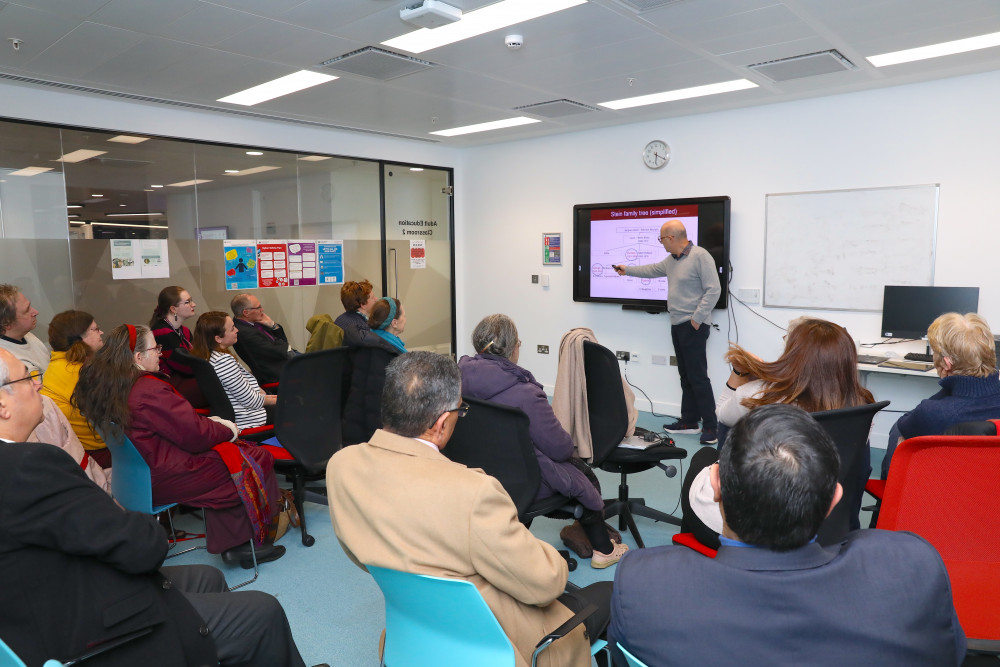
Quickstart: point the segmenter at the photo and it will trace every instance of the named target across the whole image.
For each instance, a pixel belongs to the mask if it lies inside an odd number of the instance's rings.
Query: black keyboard
[[[909,352],[904,355],[904,359],[914,361],[933,362],[933,355],[931,354]]]

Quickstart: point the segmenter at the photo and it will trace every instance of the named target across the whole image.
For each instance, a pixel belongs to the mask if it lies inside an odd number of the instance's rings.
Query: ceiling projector
[[[425,28],[432,29],[461,20],[463,11],[438,0],[425,0],[420,4],[412,7],[408,7],[400,10],[400,18],[405,21]]]

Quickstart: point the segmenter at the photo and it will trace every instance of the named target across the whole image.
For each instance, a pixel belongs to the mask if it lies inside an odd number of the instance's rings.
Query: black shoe
[[[225,563],[232,564],[238,562],[243,569],[253,569],[254,565],[253,556],[250,550],[249,544],[225,551],[221,554]],[[257,565],[258,564],[274,561],[282,557],[286,551],[285,547],[280,545],[266,544],[255,549]]]

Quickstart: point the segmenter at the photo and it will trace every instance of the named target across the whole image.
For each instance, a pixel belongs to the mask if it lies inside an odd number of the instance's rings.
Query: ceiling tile
[[[396,17],[401,6],[395,3],[377,2],[359,2],[355,0],[308,0],[279,15],[281,20],[299,26],[336,34],[346,25],[371,15],[384,12],[390,15],[394,12]],[[455,7],[456,3],[448,2]]]
[[[228,51],[258,58],[284,60],[298,52],[303,54],[316,53],[322,59],[322,54],[331,53],[326,58],[338,55],[333,51],[342,45],[346,48],[352,48],[350,44],[329,35],[312,30],[273,20],[263,20],[249,28],[218,43],[218,48]],[[315,65],[318,61],[309,60],[302,63],[302,67]],[[279,53],[284,55],[279,58]]]
[[[31,66],[33,72],[59,77],[77,78],[129,49],[142,41],[143,36],[130,31],[90,22],[84,22],[63,37],[32,61]]]
[[[0,44],[0,67],[26,68],[32,60],[65,35],[81,24],[81,19],[56,15],[45,11],[13,4],[9,4],[0,9],[0,23],[3,27],[3,38],[14,37],[24,40],[17,52],[6,43]]]
[[[213,0],[214,3],[224,6],[255,14],[264,17],[275,17],[292,9],[306,1],[304,0]]]
[[[189,57],[191,45],[156,37],[147,37],[130,49],[98,66],[84,75],[88,80],[103,83],[113,87],[142,88],[148,86],[151,76]]]
[[[85,18],[105,5],[109,0],[17,0],[11,4],[51,11],[55,13],[63,13],[78,17]]]
[[[90,20],[106,25],[138,31],[150,31],[151,27],[167,24],[191,11],[199,4],[199,0],[110,0],[107,4],[90,16]]]
[[[261,17],[244,12],[204,2],[199,2],[194,9],[171,22],[146,26],[146,31],[172,39],[208,46],[212,46],[263,21]]]

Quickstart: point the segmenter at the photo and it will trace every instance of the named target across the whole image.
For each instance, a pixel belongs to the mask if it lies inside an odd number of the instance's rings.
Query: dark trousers
[[[712,325],[705,323],[695,330],[690,320],[671,327],[671,336],[676,358],[682,391],[681,418],[683,422],[696,423],[701,420],[704,428],[717,429],[714,395],[707,371],[707,342]]]
[[[590,604],[594,604],[599,608],[583,622],[591,645],[596,640],[605,638],[611,612],[611,600],[613,589],[613,581],[601,581],[584,587],[566,591],[557,599],[575,614]]]
[[[182,592],[204,622],[215,643],[220,665],[238,667],[305,667],[294,641],[282,605],[271,595],[258,591],[229,592],[222,572],[209,565],[161,567],[161,572],[178,589]]]

